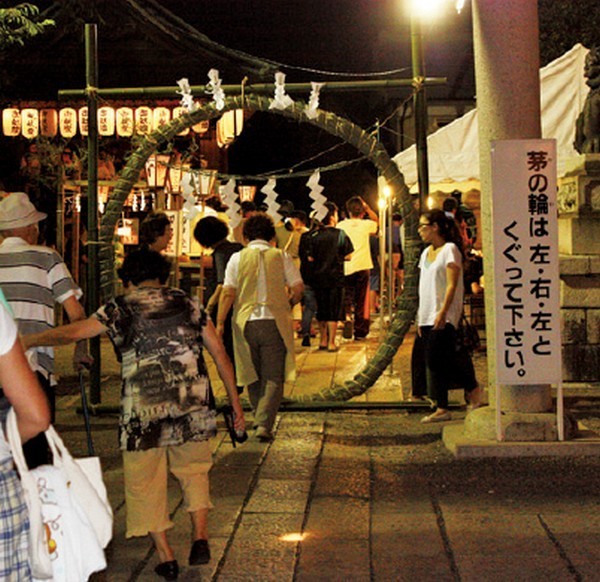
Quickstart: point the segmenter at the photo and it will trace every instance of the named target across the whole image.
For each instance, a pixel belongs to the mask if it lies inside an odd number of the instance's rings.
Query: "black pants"
[[[345,276],[345,295],[346,315],[347,319],[354,307],[354,337],[358,339],[364,338],[368,335],[370,327],[370,318],[368,301],[369,285],[369,270],[362,270],[349,275]]]
[[[417,397],[427,395],[437,402],[439,408],[448,408],[448,390],[455,388],[464,388],[467,393],[478,387],[470,354],[465,349],[457,350],[456,341],[456,330],[451,324],[447,324],[443,330],[433,330],[433,326],[424,326],[420,328],[421,335],[415,337],[411,359],[412,395]]]

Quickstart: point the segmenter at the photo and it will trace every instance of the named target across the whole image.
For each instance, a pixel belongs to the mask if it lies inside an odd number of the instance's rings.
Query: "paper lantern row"
[[[3,132],[5,136],[22,136],[28,139],[33,139],[39,136],[54,137],[59,133],[63,138],[73,138],[78,132],[83,136],[88,136],[88,107],[83,107],[78,109],[68,107],[59,109],[5,108],[2,113]],[[98,109],[98,132],[100,136],[111,136],[116,134],[121,137],[131,137],[135,134],[140,135],[148,134],[182,115],[187,109],[178,106],[172,110],[166,107],[153,108],[146,106],[134,108],[126,107],[116,108],[104,106]],[[205,133],[209,128],[209,123],[207,119],[192,126],[192,130],[198,133]],[[178,135],[187,135],[190,130],[186,129]]]

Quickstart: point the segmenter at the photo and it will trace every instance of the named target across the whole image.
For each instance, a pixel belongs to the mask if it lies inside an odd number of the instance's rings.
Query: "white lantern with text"
[[[165,107],[156,107],[153,111],[153,130],[156,130],[165,125],[169,123],[171,117],[171,113],[169,109]]]
[[[98,108],[98,134],[101,136],[110,136],[114,135],[115,131],[115,112],[114,108],[106,106]]]
[[[24,137],[28,139],[35,139],[39,134],[39,112],[37,109],[29,108],[24,108],[21,113],[21,132]]]
[[[7,136],[15,137],[21,134],[21,113],[19,109],[15,108],[8,108],[3,110],[2,120],[3,126],[3,134]]]
[[[130,137],[133,135],[134,127],[134,113],[132,108],[128,107],[121,107],[116,110],[116,132],[118,136],[123,137]]]
[[[79,131],[82,136],[87,136],[89,131],[88,106],[83,106],[78,111],[78,115]]]
[[[60,132],[61,136],[67,138],[71,138],[75,136],[77,131],[77,111],[72,108],[62,108],[59,113],[59,122]]]
[[[135,109],[135,130],[138,135],[142,135],[149,134],[152,130],[152,122],[153,118],[152,109],[146,106],[142,106]]]

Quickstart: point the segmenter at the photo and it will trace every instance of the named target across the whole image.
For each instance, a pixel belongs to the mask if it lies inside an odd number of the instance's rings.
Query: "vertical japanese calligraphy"
[[[561,377],[561,356],[558,255],[558,216],[556,202],[556,148],[554,140],[516,140],[494,142],[492,149],[492,181],[494,245],[494,271],[496,306],[496,363],[498,382],[502,384],[528,384],[557,383]]]

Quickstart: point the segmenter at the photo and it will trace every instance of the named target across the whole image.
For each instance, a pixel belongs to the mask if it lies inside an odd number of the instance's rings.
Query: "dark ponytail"
[[[438,224],[438,231],[446,243],[447,242],[451,242],[456,245],[464,260],[465,252],[463,246],[463,240],[456,221],[453,217],[449,217],[444,211],[438,209],[434,209],[423,213],[423,216],[425,216],[430,224]]]

